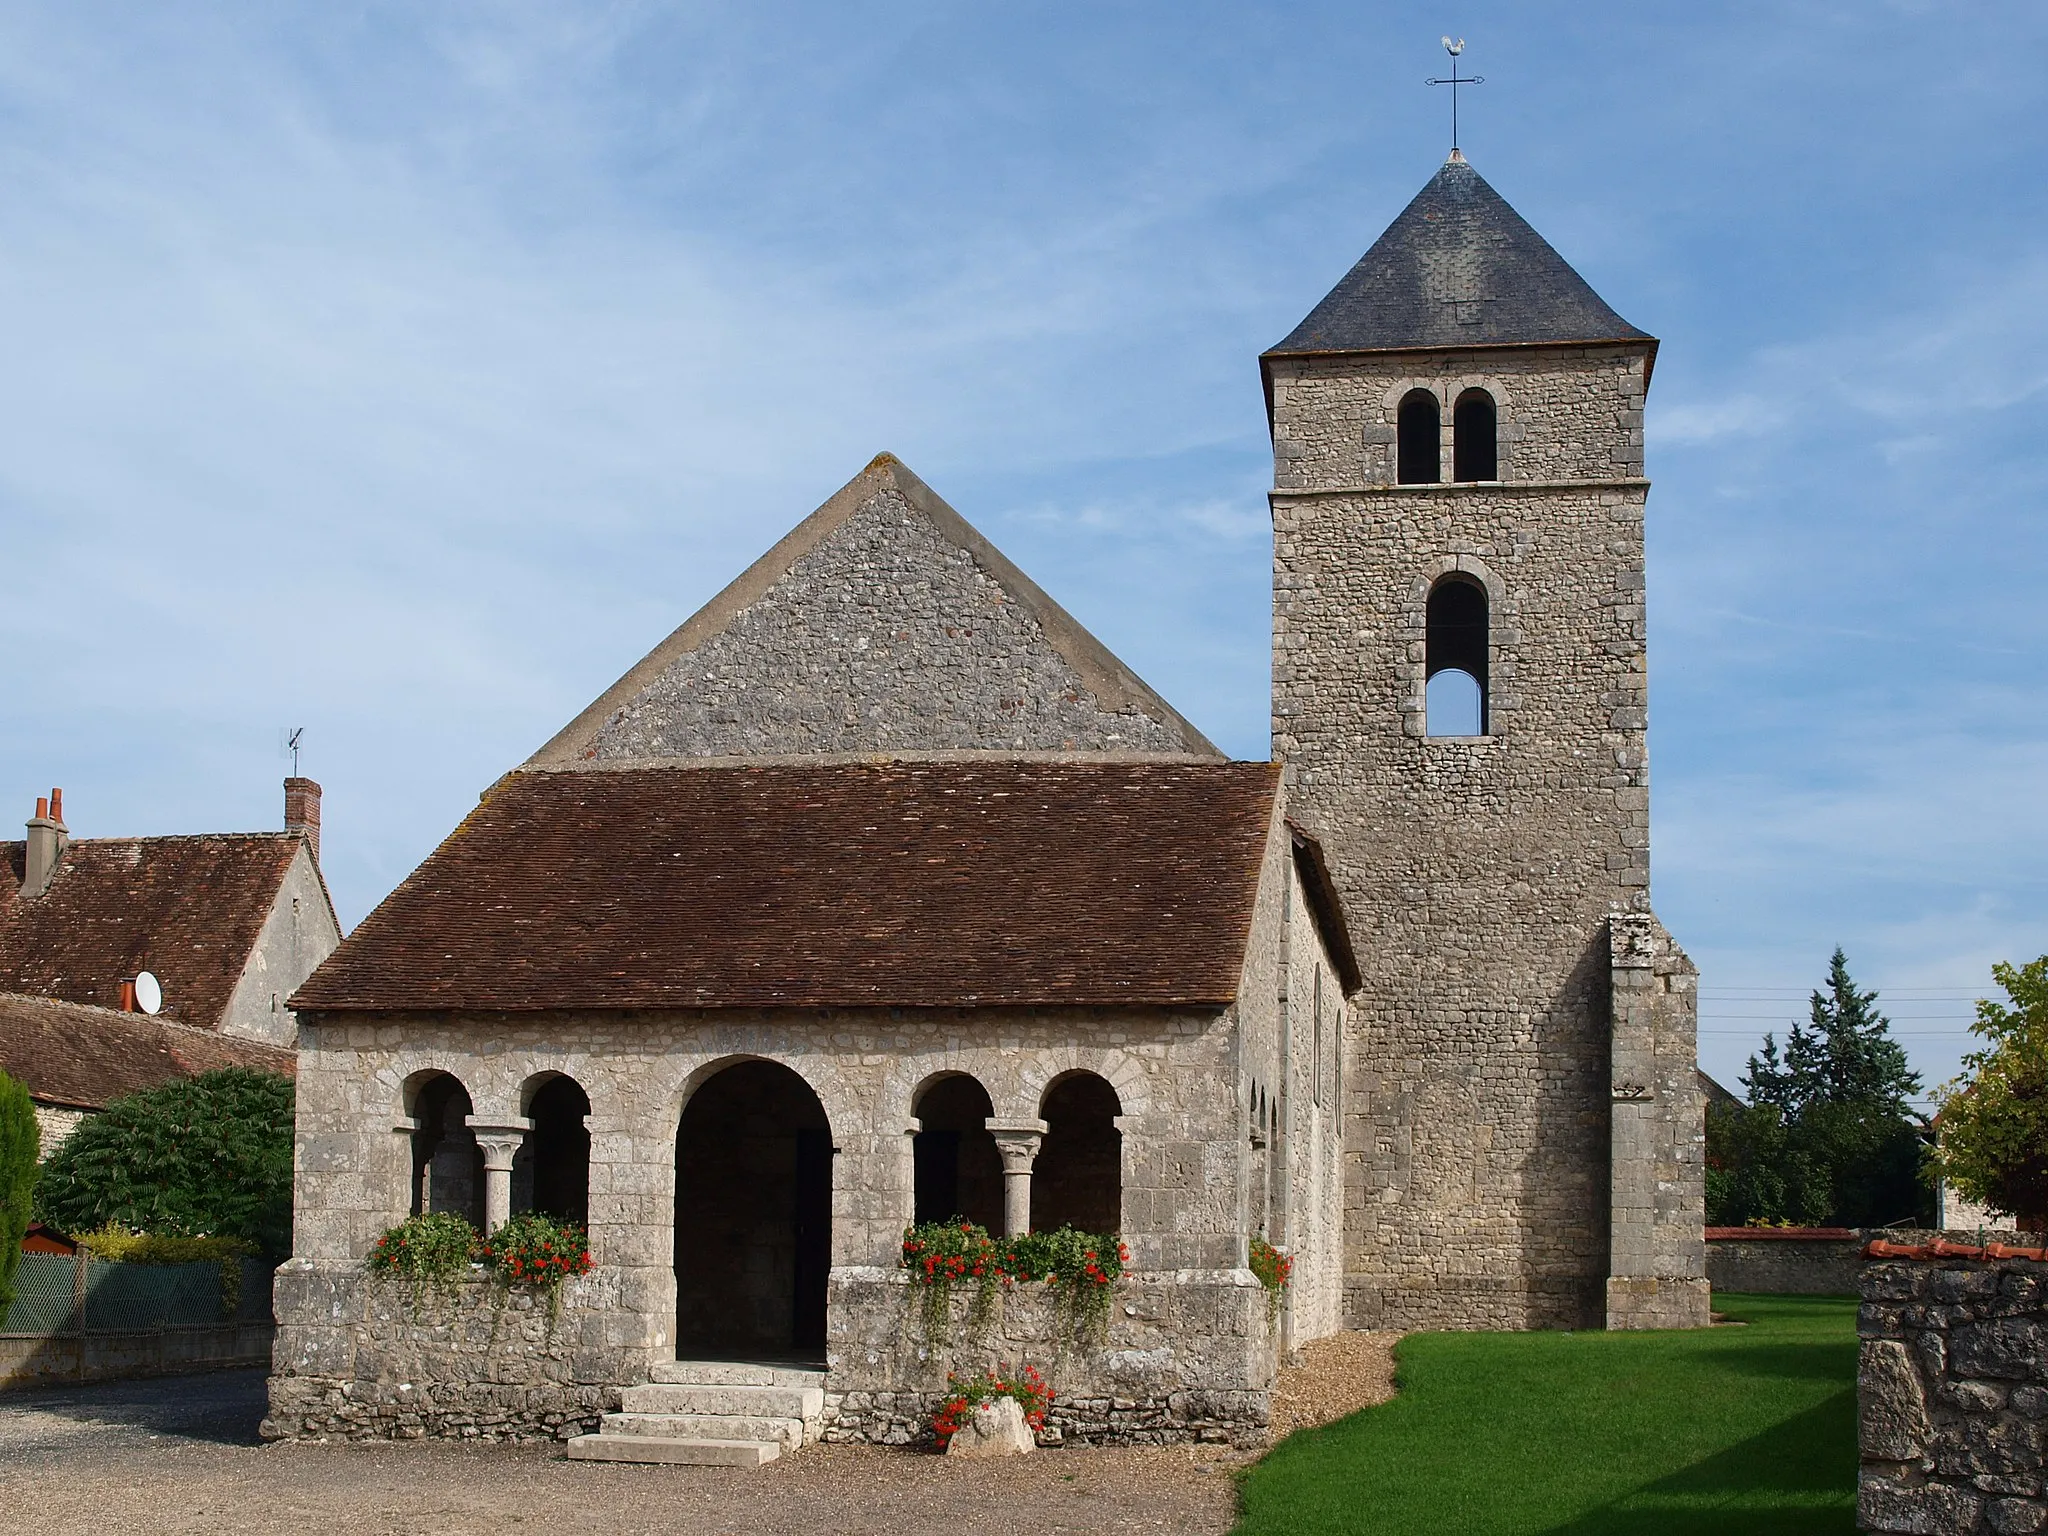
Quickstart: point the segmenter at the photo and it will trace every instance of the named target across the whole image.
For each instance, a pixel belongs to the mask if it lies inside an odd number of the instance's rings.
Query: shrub
[[[36,1190],[41,1218],[65,1230],[91,1230],[111,1225],[165,1236],[213,1235],[239,1238],[274,1256],[290,1252],[294,1088],[289,1079],[244,1068],[227,1068],[125,1096],[79,1125],[44,1165]]]
[[[32,1102],[23,1084],[0,1072],[0,1318],[4,1318],[14,1296],[13,1284],[19,1262],[22,1241],[32,1216],[32,1193],[35,1185],[41,1137]]]
[[[1020,1376],[1004,1377],[990,1370],[964,1382],[952,1373],[948,1374],[948,1395],[933,1415],[932,1426],[939,1448],[944,1451],[961,1424],[979,1403],[1006,1396],[1016,1399],[1033,1434],[1044,1432],[1047,1412],[1056,1395],[1034,1368],[1026,1366]]]
[[[1979,1000],[1972,1030],[1987,1045],[1963,1057],[1971,1076],[1943,1085],[1936,1120],[1938,1134],[1929,1159],[1931,1169],[1967,1198],[2016,1218],[2023,1230],[2048,1230],[2048,955],[2019,967],[2002,962],[1992,968],[2011,1005]]]

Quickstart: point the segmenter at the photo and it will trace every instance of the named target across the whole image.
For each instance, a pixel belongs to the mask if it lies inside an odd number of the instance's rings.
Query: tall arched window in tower
[[[1459,482],[1493,481],[1498,479],[1497,434],[1497,415],[1494,399],[1486,390],[1475,387],[1462,392],[1455,403],[1453,417],[1453,479]]]
[[[1435,484],[1441,479],[1440,408],[1436,396],[1429,390],[1416,388],[1404,397],[1399,408],[1397,434],[1398,459],[1397,478],[1400,484]]]
[[[1440,579],[1429,593],[1426,624],[1426,727],[1428,736],[1479,736],[1487,733],[1489,619],[1486,589],[1469,576],[1455,572]]]

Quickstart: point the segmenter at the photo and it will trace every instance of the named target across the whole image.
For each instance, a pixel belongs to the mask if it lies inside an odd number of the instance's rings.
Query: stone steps
[[[694,1465],[758,1466],[817,1438],[824,1400],[824,1372],[797,1366],[746,1362],[676,1361],[657,1364],[652,1382],[623,1389],[621,1412],[604,1414],[598,1434],[579,1436],[568,1444],[571,1459]]]

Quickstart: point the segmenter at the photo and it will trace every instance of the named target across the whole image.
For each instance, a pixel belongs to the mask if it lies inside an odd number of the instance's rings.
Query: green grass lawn
[[[1849,1299],[1716,1295],[1716,1309],[1748,1325],[1682,1332],[1412,1335],[1397,1347],[1397,1398],[1326,1427],[1293,1435],[1247,1472],[1238,1536],[1384,1533],[1388,1536],[1592,1536],[1596,1533],[1845,1533],[1854,1532],[1856,1303]]]

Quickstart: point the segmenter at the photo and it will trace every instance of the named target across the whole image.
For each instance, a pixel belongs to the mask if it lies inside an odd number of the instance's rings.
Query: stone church
[[[716,1461],[744,1440],[908,1439],[953,1366],[1036,1363],[1060,1393],[1053,1426],[1077,1439],[1256,1439],[1284,1352],[1336,1328],[1666,1328],[1707,1322],[1693,968],[1650,912],[1642,411],[1658,343],[1620,318],[1456,153],[1309,317],[1262,358],[1274,462],[1273,760],[1232,762],[897,460],[881,455],[482,799],[301,989],[296,1254],[280,1274],[270,1434],[576,1433],[575,1454]],[[980,1332],[921,1330],[897,1252],[906,1223],[961,1215],[997,1230],[1118,1230],[1132,1252],[1103,1336],[1073,1336],[1023,1287]],[[529,1206],[588,1221],[596,1269],[568,1287],[559,1314],[426,1319],[364,1278],[365,1252],[409,1211],[457,1209],[486,1226]],[[1294,1256],[1292,1285],[1274,1302],[1247,1268],[1255,1235]]]

